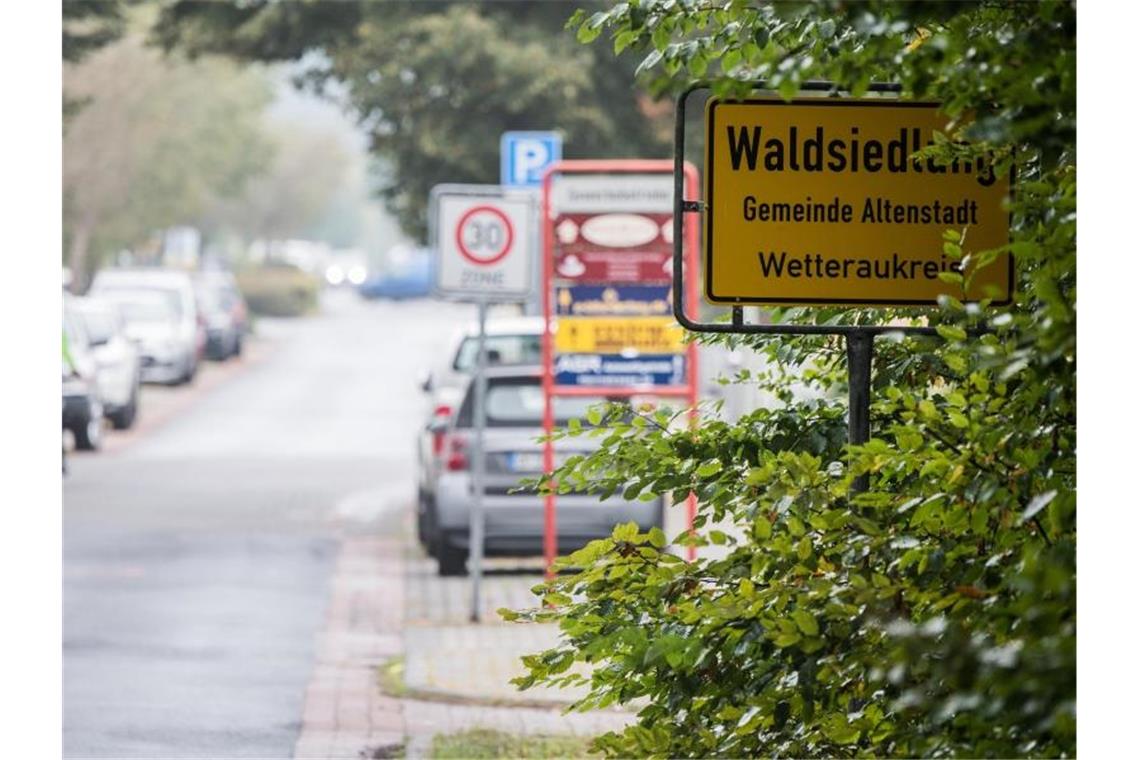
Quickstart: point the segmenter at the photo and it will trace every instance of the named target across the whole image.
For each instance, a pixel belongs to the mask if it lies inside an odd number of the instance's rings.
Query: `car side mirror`
[[[421,374],[419,381],[419,385],[423,392],[428,393],[434,389],[434,381],[433,374],[429,371]]]

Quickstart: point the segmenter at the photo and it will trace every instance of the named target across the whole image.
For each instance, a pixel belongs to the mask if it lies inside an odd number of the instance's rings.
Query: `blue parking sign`
[[[555,132],[523,131],[504,132],[501,138],[501,184],[508,188],[536,188],[541,186],[542,174],[548,166],[561,160],[562,140],[560,135]]]

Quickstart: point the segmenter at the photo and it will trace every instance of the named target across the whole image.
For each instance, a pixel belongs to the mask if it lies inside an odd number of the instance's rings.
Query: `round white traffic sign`
[[[456,242],[460,255],[472,264],[483,266],[494,264],[502,259],[510,250],[514,240],[514,230],[510,220],[499,208],[487,205],[479,205],[469,209],[460,218],[456,228]]]
[[[531,273],[532,260],[537,258],[530,244],[536,222],[533,200],[529,197],[503,197],[497,187],[443,185],[432,190],[432,246],[437,256],[434,269],[435,293],[446,298],[489,301],[523,300],[533,288]]]

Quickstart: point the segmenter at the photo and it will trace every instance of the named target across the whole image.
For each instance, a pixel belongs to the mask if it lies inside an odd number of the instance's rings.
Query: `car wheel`
[[[181,383],[188,384],[192,382],[196,374],[198,367],[198,363],[196,359],[191,359],[188,365],[185,373],[181,379]]]
[[[468,551],[464,548],[453,545],[441,531],[436,535],[436,556],[439,567],[439,576],[444,577],[455,577],[467,575],[467,565]]]
[[[102,442],[103,411],[101,403],[91,402],[88,408],[88,412],[85,417],[78,420],[72,431],[74,435],[77,449],[84,450],[98,450]]]
[[[427,516],[427,540],[424,547],[431,558],[438,558],[438,542],[437,537],[439,530],[436,516],[434,512],[434,505],[432,505],[432,510]]]
[[[417,499],[417,518],[416,522],[417,532],[417,537],[421,546],[433,556],[434,533],[433,526],[433,504],[430,496],[419,489]]]
[[[114,429],[119,430],[126,430],[132,427],[137,416],[139,388],[137,382],[132,391],[131,397],[126,405],[112,413],[108,415]]]

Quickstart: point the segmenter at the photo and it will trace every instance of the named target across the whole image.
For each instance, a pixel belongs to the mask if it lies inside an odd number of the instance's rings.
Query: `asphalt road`
[[[362,303],[349,293],[327,297],[320,316],[296,321],[262,321],[264,356],[206,388],[188,391],[172,415],[148,429],[144,401],[142,429],[98,454],[69,457],[70,473],[64,484],[64,748],[66,757],[242,757],[281,758],[291,756],[302,710],[302,695],[313,664],[314,639],[323,622],[328,585],[340,537],[351,531],[375,530],[404,520],[413,493],[414,435],[424,409],[416,374],[436,361],[453,328],[472,316],[473,308],[432,302]]]

